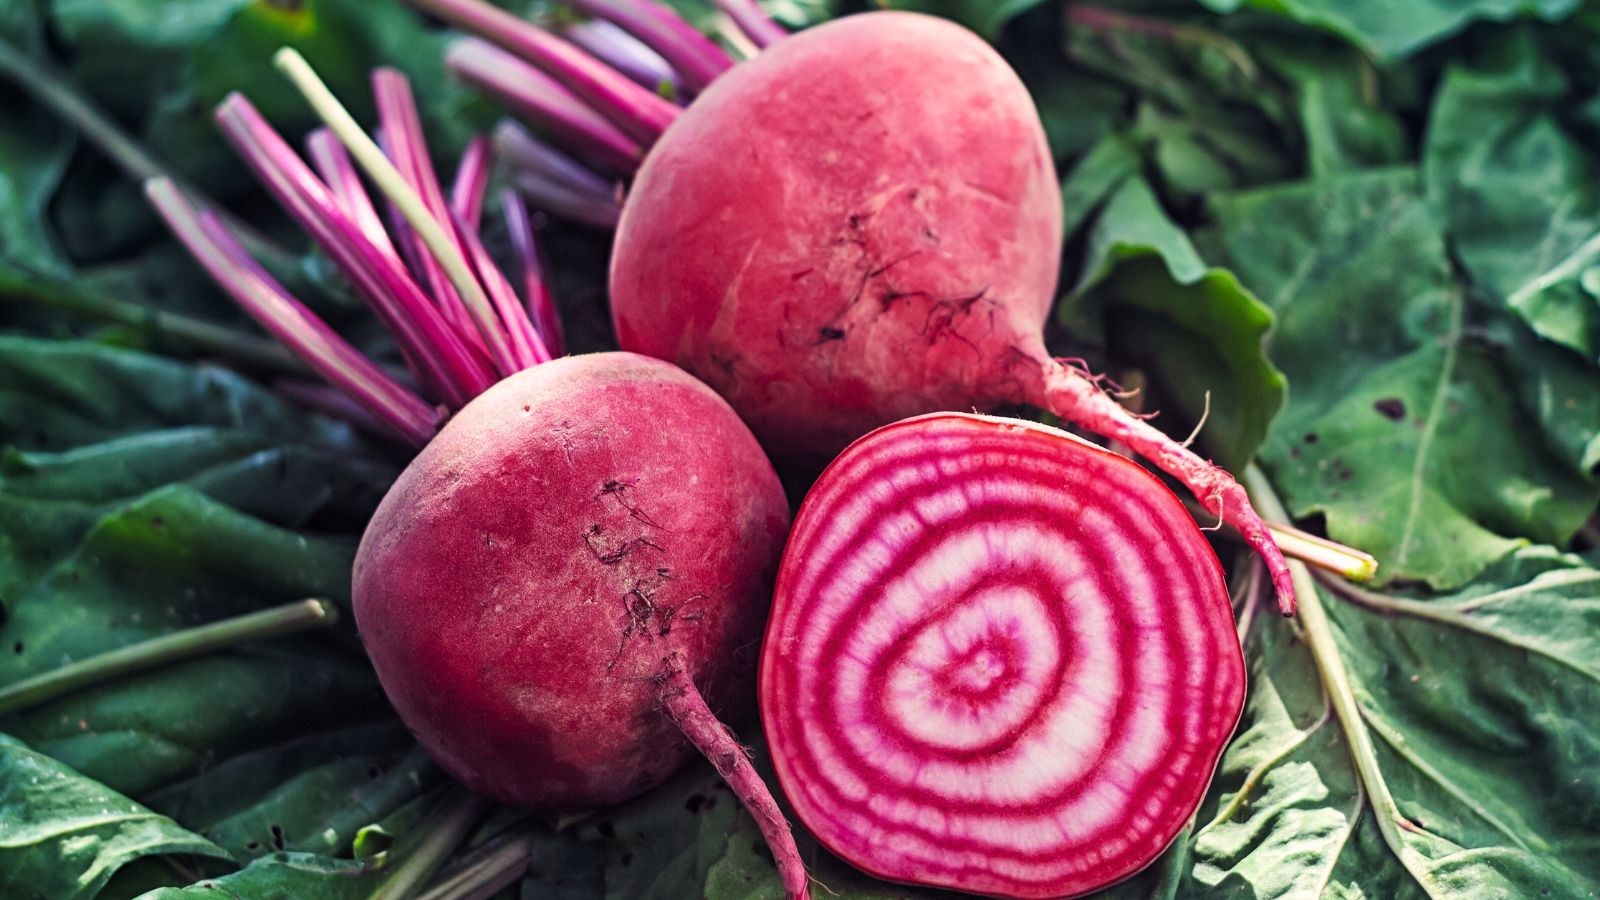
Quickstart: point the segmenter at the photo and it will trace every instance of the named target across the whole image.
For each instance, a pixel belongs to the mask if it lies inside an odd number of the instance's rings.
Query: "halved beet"
[[[803,503],[784,556],[763,650],[759,686],[765,729],[781,785],[802,820],[824,844],[851,863],[884,879],[1018,898],[1069,897],[1112,884],[1149,864],[1167,847],[1197,807],[1242,709],[1246,673],[1222,573],[1213,551],[1178,499],[1150,473],[1121,457],[1058,430],[1030,422],[967,414],[932,414],[882,427],[853,444],[827,469]]]

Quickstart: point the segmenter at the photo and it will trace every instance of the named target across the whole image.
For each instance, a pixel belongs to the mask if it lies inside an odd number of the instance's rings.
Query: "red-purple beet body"
[[[907,415],[1026,398],[1014,372],[1013,349],[1045,359],[1040,333],[1053,301],[1062,242],[1062,213],[1053,161],[1029,94],[1007,63],[975,34],[945,20],[904,12],[848,16],[785,39],[719,77],[652,146],[628,196],[618,230],[610,280],[614,317],[622,347],[676,361],[725,395],[781,465],[816,471],[861,433]]]
[[[663,679],[674,665],[683,668],[717,711],[748,703],[756,647],[789,515],[778,480],[753,437],[721,398],[674,366],[633,354],[607,353],[557,359],[508,377],[464,407],[414,460],[380,505],[362,541],[353,573],[356,621],[387,694],[415,736],[449,773],[476,792],[516,805],[546,809],[586,808],[622,801],[662,781],[694,752],[662,709]]]

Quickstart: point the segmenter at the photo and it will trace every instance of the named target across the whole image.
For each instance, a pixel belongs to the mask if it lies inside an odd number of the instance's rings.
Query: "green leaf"
[[[1180,14],[1162,16],[1135,14],[1100,6],[1074,3],[1065,7],[1068,24],[1066,54],[1075,65],[1123,87],[1136,98],[1131,138],[1147,150],[1162,189],[1182,195],[1277,181],[1295,174],[1296,164],[1288,94],[1262,68],[1253,51],[1229,33],[1217,28],[1214,18]]]
[[[1253,457],[1283,401],[1284,380],[1263,352],[1262,341],[1273,316],[1229,271],[1207,267],[1184,232],[1169,219],[1143,178],[1128,175],[1120,153],[1110,150],[1090,154],[1062,188],[1069,205],[1083,206],[1083,200],[1121,179],[1088,234],[1087,261],[1078,284],[1062,307],[1063,320],[1101,322],[1112,357],[1121,365],[1137,367],[1149,376],[1165,414],[1158,422],[1181,437],[1204,420],[1200,436],[1201,448],[1225,467],[1239,469]]]
[[[1458,256],[1477,286],[1516,312],[1540,336],[1570,348],[1592,361],[1600,361],[1600,295],[1593,290],[1592,272],[1600,272],[1600,163],[1590,146],[1568,128],[1562,117],[1577,100],[1565,74],[1547,56],[1530,31],[1520,30],[1501,41],[1491,62],[1481,67],[1451,66],[1434,101],[1424,149],[1424,171],[1430,200],[1439,208]]]
[[[1332,896],[1474,898],[1596,896],[1600,864],[1600,734],[1592,714],[1600,698],[1600,571],[1546,548],[1529,548],[1512,555],[1456,594],[1423,600],[1372,593],[1329,580],[1318,593],[1329,626],[1296,628],[1265,614],[1254,618],[1250,631],[1252,689],[1241,731],[1220,763],[1217,809],[1196,833],[1194,898]],[[1319,654],[1347,672],[1353,721],[1342,721],[1328,693],[1340,688],[1319,675]],[[1352,765],[1352,746],[1373,766],[1363,774]]]
[[[381,883],[381,873],[369,862],[331,858],[310,853],[282,852],[259,858],[238,872],[223,877],[200,880],[184,888],[163,888],[141,895],[140,900],[188,900],[193,897],[211,900],[365,900]]]
[[[1473,22],[1484,20],[1502,22],[1529,16],[1555,22],[1577,10],[1580,0],[1414,0],[1401,4],[1383,0],[1199,0],[1215,12],[1228,13],[1247,6],[1290,18],[1301,23],[1328,30],[1355,43],[1362,51],[1382,59],[1400,59],[1456,33]]]
[[[90,779],[13,738],[0,733],[0,891],[14,900],[86,900],[96,895],[119,868],[133,860],[155,854],[192,854],[227,859],[225,851],[167,818]]]
[[[1319,177],[1340,172],[1404,162],[1414,154],[1398,115],[1385,105],[1385,74],[1359,53],[1347,47],[1329,47],[1325,43],[1285,38],[1264,45],[1256,51],[1264,66],[1294,85],[1293,107],[1305,146],[1305,165],[1308,176]]]
[[[16,97],[0,86],[0,103],[9,99],[5,125],[0,128],[0,257],[47,272],[62,272],[68,267],[47,215],[47,206],[60,184],[74,145],[72,133],[35,106]],[[0,53],[13,53],[10,49],[0,45]]]
[[[1278,315],[1268,350],[1290,381],[1290,400],[1269,433],[1262,457],[1295,516],[1324,515],[1330,537],[1371,552],[1380,560],[1380,578],[1422,580],[1442,590],[1459,586],[1526,541],[1564,545],[1592,511],[1600,491],[1583,471],[1536,439],[1541,426],[1519,403],[1519,390],[1497,348],[1482,341],[1469,324],[1461,289],[1450,270],[1444,243],[1411,169],[1390,169],[1214,198],[1218,239],[1235,271]],[[1599,422],[1581,425],[1592,434]]]
[[[303,414],[252,383],[227,372],[94,345],[0,337],[0,440],[11,444],[0,461],[0,567],[11,614],[0,627],[0,685],[151,637],[306,596],[322,596],[347,603],[353,537],[393,474],[392,466],[372,460],[347,429]],[[243,645],[93,687],[8,717],[2,726],[47,755],[177,820],[242,861],[282,849],[346,853],[359,829],[423,793],[439,776],[392,714],[349,629],[342,635],[319,634]],[[328,536],[292,530],[312,523],[344,533]]]

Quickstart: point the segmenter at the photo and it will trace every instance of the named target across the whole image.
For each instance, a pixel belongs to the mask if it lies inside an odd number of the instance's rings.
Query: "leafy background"
[[[1069,235],[1054,346],[1131,385],[1173,434],[1187,435],[1207,409],[1200,447],[1236,469],[1255,459],[1296,521],[1376,554],[1382,580],[1364,589],[1318,580],[1310,614],[1285,622],[1263,610],[1248,563],[1234,568],[1253,685],[1244,719],[1195,822],[1154,867],[1103,895],[1116,898],[1594,897],[1600,889],[1600,481],[1600,5],[1568,0],[1102,0],[894,0],[967,23],[998,43],[1033,90],[1059,163]],[[315,594],[343,605],[355,536],[403,459],[343,427],[296,410],[269,388],[282,373],[270,355],[231,366],[147,313],[108,322],[60,311],[61,298],[186,314],[242,332],[246,326],[173,245],[128,180],[73,130],[0,83],[0,298],[0,417],[0,685],[154,635]],[[448,788],[387,708],[349,626],[244,646],[91,689],[0,719],[0,894],[9,897],[368,897],[384,877],[385,852],[426,831]],[[496,113],[442,76],[443,35],[398,3],[349,0],[14,0],[0,5],[0,36],[26,59],[48,61],[165,161],[290,247],[301,247],[213,134],[208,110],[230,90],[245,90],[286,133],[307,128],[309,115],[265,62],[274,47],[295,44],[365,117],[369,65],[401,65],[417,84],[435,150],[444,159]],[[555,822],[499,810],[479,826],[453,868],[466,871],[506,853],[526,864],[497,897],[766,899],[782,895],[753,825],[703,765],[626,807]],[[552,227],[558,292],[581,349],[605,346],[604,237]],[[358,341],[386,353],[366,318],[309,254],[290,273],[309,299]],[[817,879],[841,897],[923,896],[863,877],[804,842]],[[796,27],[857,8],[836,0],[772,0],[769,10]],[[683,1],[687,16],[714,25],[710,3]]]

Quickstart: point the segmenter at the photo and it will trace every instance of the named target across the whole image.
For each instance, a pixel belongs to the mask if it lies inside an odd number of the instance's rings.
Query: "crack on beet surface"
[[[604,501],[607,497],[614,501],[633,518],[651,527],[659,529],[663,527],[641,509],[638,504],[627,492],[635,487],[635,483],[618,480],[609,480],[602,484],[600,491],[595,495],[595,500]]]
[[[705,614],[704,610],[696,607],[707,599],[707,594],[696,593],[677,603],[665,603],[657,596],[666,583],[673,580],[670,571],[665,567],[658,567],[653,575],[635,580],[622,597],[626,620],[616,652],[606,668],[610,673],[622,657],[630,640],[642,639],[646,640],[665,639],[672,631],[676,624],[701,621]]]
[[[589,550],[600,563],[607,565],[616,565],[631,553],[647,547],[663,552],[662,547],[643,536],[608,545],[605,539],[605,531],[599,523],[591,524],[584,536],[584,542]]]

